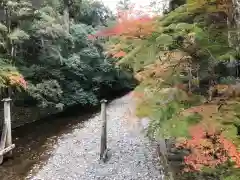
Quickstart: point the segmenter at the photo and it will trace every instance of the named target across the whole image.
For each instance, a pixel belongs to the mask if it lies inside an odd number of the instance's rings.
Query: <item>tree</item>
[[[63,0],[64,6],[63,14],[64,18],[64,20],[66,27],[67,32],[69,32],[69,31],[70,27],[69,29],[70,24],[69,19],[70,21],[69,15],[70,1],[71,0]]]
[[[99,99],[107,96],[112,92],[120,91],[125,89],[132,88],[132,77],[120,69],[115,69],[110,60],[106,58],[102,52],[101,48],[97,47],[97,43],[92,43],[86,36],[96,30],[92,26],[101,26],[105,18],[109,16],[107,9],[102,3],[94,2],[87,0],[76,0],[72,1],[56,0],[46,0],[40,5],[33,0],[34,6],[27,0],[21,0],[7,1],[1,1],[1,6],[4,11],[0,11],[1,15],[0,30],[0,85],[5,88],[9,86],[13,87],[17,86],[26,88],[26,83],[24,79],[27,81],[28,86],[24,92],[14,94],[15,101],[15,105],[33,107],[38,106],[42,109],[53,113],[73,105],[95,105],[99,103]]]
[[[99,1],[95,1],[85,0],[84,1],[80,0],[74,0],[71,5],[69,11],[70,9],[70,17],[76,21],[74,22],[83,23],[94,26],[94,27],[103,25],[106,26],[106,21],[107,23],[108,18],[112,17],[112,15],[110,11],[104,4]]]
[[[94,105],[98,103],[98,99],[103,96],[108,94],[107,92],[111,89],[117,90],[122,88],[122,84],[116,84],[119,78],[126,82],[128,76],[121,74],[122,77],[118,76],[120,70],[115,69],[101,53],[94,43],[87,39],[87,34],[94,32],[94,28],[88,25],[94,23],[95,19],[85,19],[83,22],[87,21],[87,25],[81,22],[80,16],[72,16],[71,13],[82,4],[83,11],[92,11],[89,3],[87,7],[84,6],[91,1],[73,1],[71,5],[68,4],[70,14],[69,17],[71,25],[68,32],[66,26],[66,22],[64,11],[65,5],[62,0],[47,3],[39,9],[32,22],[26,22],[29,26],[23,26],[29,36],[29,40],[25,40],[21,48],[20,60],[16,64],[19,68],[29,83],[28,94],[24,94],[24,103],[38,105],[43,108],[51,108],[57,110],[78,104],[85,105],[89,104]],[[85,13],[83,16],[88,17]]]
[[[3,12],[3,16],[2,23],[0,23],[0,28],[1,26],[0,33],[1,47],[2,49],[4,61],[6,61],[11,64],[15,63],[16,59],[16,55],[18,50],[18,46],[19,48],[25,39],[26,41],[29,37],[29,36],[26,32],[19,28],[19,23],[23,22],[25,19],[33,17],[33,10],[31,4],[28,3],[23,1],[2,1],[1,6],[0,6]],[[26,84],[23,79],[21,75],[15,72],[11,76],[11,72],[9,75],[10,75],[8,82],[9,80],[8,89],[8,95],[10,98],[11,94],[11,90],[10,86],[13,85],[19,85],[25,88],[26,88]],[[16,80],[19,79],[20,81]],[[19,75],[20,79],[18,77]]]
[[[129,10],[131,7],[131,1],[129,0],[120,0],[117,5],[117,9],[120,11]]]
[[[209,1],[205,0],[191,1],[172,1],[174,6],[170,7],[169,12],[162,17],[149,18],[146,24],[144,23],[138,24],[142,17],[138,16],[134,19],[132,15],[133,11],[120,12],[120,16],[115,26],[110,27],[95,34],[96,36],[107,37],[109,39],[104,49],[115,57],[116,64],[122,67],[131,69],[139,80],[140,84],[137,90],[141,92],[143,97],[138,104],[137,112],[140,117],[149,117],[151,121],[149,128],[151,137],[156,138],[184,137],[186,140],[181,146],[184,150],[188,149],[191,152],[185,158],[186,170],[191,170],[198,171],[195,175],[200,175],[200,179],[204,179],[201,175],[204,173],[210,176],[214,174],[220,166],[227,166],[229,172],[238,171],[239,161],[239,156],[238,145],[239,147],[238,123],[234,122],[236,118],[239,121],[235,110],[231,110],[227,102],[226,106],[227,112],[232,112],[232,116],[224,120],[226,112],[219,112],[219,97],[210,102],[210,104],[205,103],[207,97],[206,93],[212,82],[221,84],[223,76],[230,76],[223,74],[223,71],[216,71],[220,62],[231,62],[231,57],[239,58],[239,54],[233,47],[229,47],[227,34],[229,30],[227,27],[227,18],[231,9],[231,5],[232,1]],[[202,130],[198,125],[212,123],[216,131]],[[220,175],[214,176],[215,179],[223,179],[229,174],[224,172]],[[222,93],[221,87],[232,87],[228,85],[223,86],[219,85],[218,95]],[[236,26],[229,28],[236,33],[240,30]],[[236,167],[228,164],[229,159],[235,162]],[[239,104],[238,100],[232,97],[233,102]],[[209,173],[204,167],[212,168]],[[235,75],[233,83],[238,83]],[[237,42],[237,36],[232,36],[235,41]],[[189,132],[192,128],[196,128]]]
[[[166,2],[161,0],[151,0],[150,2],[150,6],[154,13],[159,14],[166,13],[168,10],[169,6],[169,2],[167,0]]]

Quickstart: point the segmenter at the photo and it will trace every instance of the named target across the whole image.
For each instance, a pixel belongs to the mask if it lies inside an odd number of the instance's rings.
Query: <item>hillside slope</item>
[[[177,174],[184,172],[182,176],[177,176],[177,179],[231,179],[235,180],[239,178],[240,155],[239,146],[240,122],[238,109],[240,90],[238,81],[239,73],[238,61],[239,57],[237,27],[228,24],[234,6],[230,2],[220,1],[189,1],[161,17],[151,18],[144,16],[137,19],[130,19],[124,12],[121,18],[125,20],[120,22],[115,26],[96,34],[96,36],[111,36],[106,46],[106,52],[117,59],[116,64],[125,69],[134,72],[135,76],[141,83],[135,90],[135,95],[138,102],[137,113],[138,117],[149,117],[151,121],[149,129],[149,136],[156,138],[174,139],[175,150],[185,152],[184,163],[179,173],[179,165]]]

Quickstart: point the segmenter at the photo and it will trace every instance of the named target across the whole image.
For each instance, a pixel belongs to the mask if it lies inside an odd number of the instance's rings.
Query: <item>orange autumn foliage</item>
[[[99,37],[110,37],[117,36],[122,38],[126,40],[143,39],[144,39],[153,33],[156,29],[155,22],[155,18],[150,16],[149,14],[143,11],[139,10],[136,9],[133,4],[128,10],[124,10],[118,11],[117,16],[117,22],[114,26],[103,29],[99,31],[92,35],[89,35],[88,38],[92,40]],[[120,49],[121,50],[113,48],[116,50],[110,50],[109,54],[113,55],[113,57],[118,58],[123,57],[127,54],[120,48]]]
[[[207,130],[200,124],[190,128],[190,132],[191,138],[183,141],[175,145],[179,148],[188,149],[190,150],[190,154],[186,156],[185,155],[184,161],[186,165],[184,171],[188,172],[191,171],[199,171],[204,167],[216,167],[216,166],[224,163],[230,158],[232,159],[231,160],[235,162],[236,166],[236,167],[240,167],[240,152],[238,152],[236,147],[231,142],[227,140],[218,132],[214,129],[209,129]]]
[[[27,83],[24,78],[23,76],[19,75],[10,75],[9,77],[9,81],[10,85],[17,85],[23,87],[25,90],[27,87]]]
[[[240,152],[238,152],[236,146],[232,143],[226,139],[224,137],[220,136],[220,141],[224,148],[228,153],[228,154],[231,159],[231,160],[235,162],[237,168],[240,168]]]
[[[123,36],[126,38],[134,39],[137,38],[143,38],[151,34],[155,29],[154,22],[154,18],[143,12],[136,11],[133,7],[128,10],[120,11],[119,10],[118,15],[117,24],[112,27],[102,30],[93,35],[88,36],[91,38],[96,37],[121,36],[119,35]]]
[[[114,54],[113,55],[114,58],[119,58],[125,56],[127,54],[123,51],[120,51]]]

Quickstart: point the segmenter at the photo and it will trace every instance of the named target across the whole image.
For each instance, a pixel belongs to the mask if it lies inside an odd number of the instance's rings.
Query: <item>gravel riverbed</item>
[[[155,151],[148,139],[144,136],[142,123],[141,123],[133,116],[134,106],[134,102],[130,94],[114,101],[107,105],[107,116],[108,122],[107,126],[108,140],[107,138],[110,158],[106,163],[99,162],[100,139],[102,122],[100,118],[100,113],[98,113],[87,121],[83,123],[80,123],[74,127],[72,131],[62,135],[59,137],[52,153],[48,160],[39,168],[36,164],[32,169],[31,173],[28,175],[27,179],[32,180],[163,180],[164,177],[156,163],[156,159],[154,157]]]

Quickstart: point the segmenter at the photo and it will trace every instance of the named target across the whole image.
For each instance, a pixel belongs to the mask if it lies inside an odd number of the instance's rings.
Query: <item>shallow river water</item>
[[[105,163],[99,162],[100,139],[102,122],[100,118],[100,113],[88,116],[72,117],[68,119],[53,120],[51,123],[47,122],[34,125],[35,129],[30,129],[26,128],[25,132],[19,136],[15,140],[17,147],[14,154],[14,159],[6,161],[0,168],[0,180],[20,180],[24,179],[35,180],[163,180],[164,178],[157,160],[154,148],[146,137],[144,136],[142,123],[137,118],[133,116],[134,106],[134,102],[130,94],[128,95],[113,101],[107,105],[107,121],[108,144],[110,159]],[[41,131],[42,135],[38,136]]]

